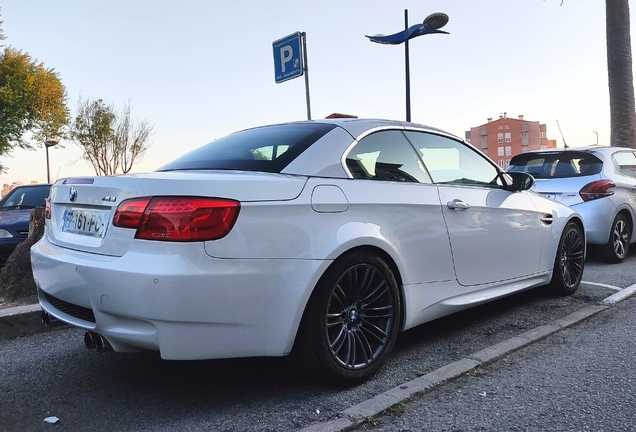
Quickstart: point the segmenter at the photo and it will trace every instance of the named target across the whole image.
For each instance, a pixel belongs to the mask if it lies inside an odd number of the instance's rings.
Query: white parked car
[[[576,148],[543,150],[524,153],[514,156],[510,163],[509,172],[525,172],[531,174],[536,179],[533,189],[545,196],[558,201],[574,209],[582,215],[584,222],[588,244],[596,247],[607,262],[616,263],[622,262],[629,252],[630,244],[636,242],[634,227],[636,212],[636,150],[628,148],[599,146]]]
[[[204,359],[258,356],[285,356],[296,350],[309,370],[332,382],[351,384],[363,381],[379,369],[391,351],[398,332],[460,310],[527,289],[548,284],[559,294],[572,294],[580,285],[585,259],[585,236],[581,216],[566,206],[528,191],[534,181],[528,173],[505,173],[470,145],[440,130],[416,124],[382,120],[336,119],[279,124],[245,130],[212,142],[149,174],[69,178],[57,181],[51,189],[45,235],[30,251],[45,323],[54,318],[85,330],[86,347],[122,352],[157,350],[164,359]]]

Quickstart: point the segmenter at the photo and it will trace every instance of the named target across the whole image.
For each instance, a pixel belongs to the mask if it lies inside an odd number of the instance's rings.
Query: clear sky
[[[464,132],[502,114],[547,124],[549,137],[564,145],[555,120],[560,124],[566,143],[571,147],[595,144],[597,130],[599,144],[610,144],[604,1],[593,0],[542,0],[324,0],[316,1],[244,0],[123,0],[6,0],[0,5],[6,44],[21,49],[58,72],[68,92],[69,107],[74,114],[78,98],[102,98],[120,108],[130,99],[133,119],[146,120],[155,127],[152,144],[142,162],[134,166],[132,172],[150,171],[195,148],[234,131],[258,125],[306,119],[305,85],[303,77],[275,84],[272,42],[297,31],[306,31],[312,118],[322,118],[336,111],[363,117],[405,119],[404,47],[370,43],[365,35],[390,34],[404,29],[404,10],[408,8],[410,25],[420,22],[431,12],[445,12],[451,19],[444,29],[451,35],[428,34],[410,41],[412,121],[444,129],[463,138]],[[0,176],[0,183],[46,181],[46,158],[43,146],[35,151],[16,150],[1,161],[9,170]],[[51,180],[76,175],[93,175],[93,169],[80,159],[81,153],[75,143],[62,141],[64,148],[50,148]]]

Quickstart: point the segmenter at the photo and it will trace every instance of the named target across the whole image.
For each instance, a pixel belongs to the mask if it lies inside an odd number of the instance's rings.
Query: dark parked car
[[[49,196],[50,184],[39,184],[37,185],[29,185],[14,187],[0,202],[0,267],[4,266],[7,260],[18,244],[27,239],[29,231],[30,215],[32,209],[36,207],[45,206],[45,199]]]

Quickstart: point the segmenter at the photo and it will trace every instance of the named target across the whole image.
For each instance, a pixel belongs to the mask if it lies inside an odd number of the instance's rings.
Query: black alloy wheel
[[[551,285],[559,295],[571,295],[577,290],[581,282],[584,269],[585,259],[585,240],[580,228],[576,223],[570,222],[566,226],[561,236],[558,247],[552,276]]]
[[[300,334],[304,345],[304,356],[312,372],[333,383],[341,385],[352,385],[363,381],[375,373],[385,361],[393,347],[399,328],[401,303],[396,280],[389,266],[381,259],[375,255],[367,252],[355,252],[336,261],[319,282],[308,306]]]

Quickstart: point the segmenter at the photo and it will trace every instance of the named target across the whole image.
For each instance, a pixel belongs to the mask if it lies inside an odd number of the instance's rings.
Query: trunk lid
[[[543,196],[559,202],[567,206],[571,206],[583,202],[582,198],[579,194],[580,190],[588,184],[595,181],[603,179],[600,174],[587,176],[563,178],[541,179],[535,179],[535,183],[532,189]]]
[[[122,256],[130,249],[135,235],[134,229],[116,227],[112,225],[113,216],[121,202],[132,198],[162,196],[193,196],[227,198],[241,202],[291,200],[300,194],[306,182],[307,177],[267,173],[228,171],[206,171],[180,172],[172,171],[155,173],[100,177],[84,177],[70,178],[58,181],[51,187],[51,218],[47,221],[45,234],[50,242],[61,247],[108,256]]]

